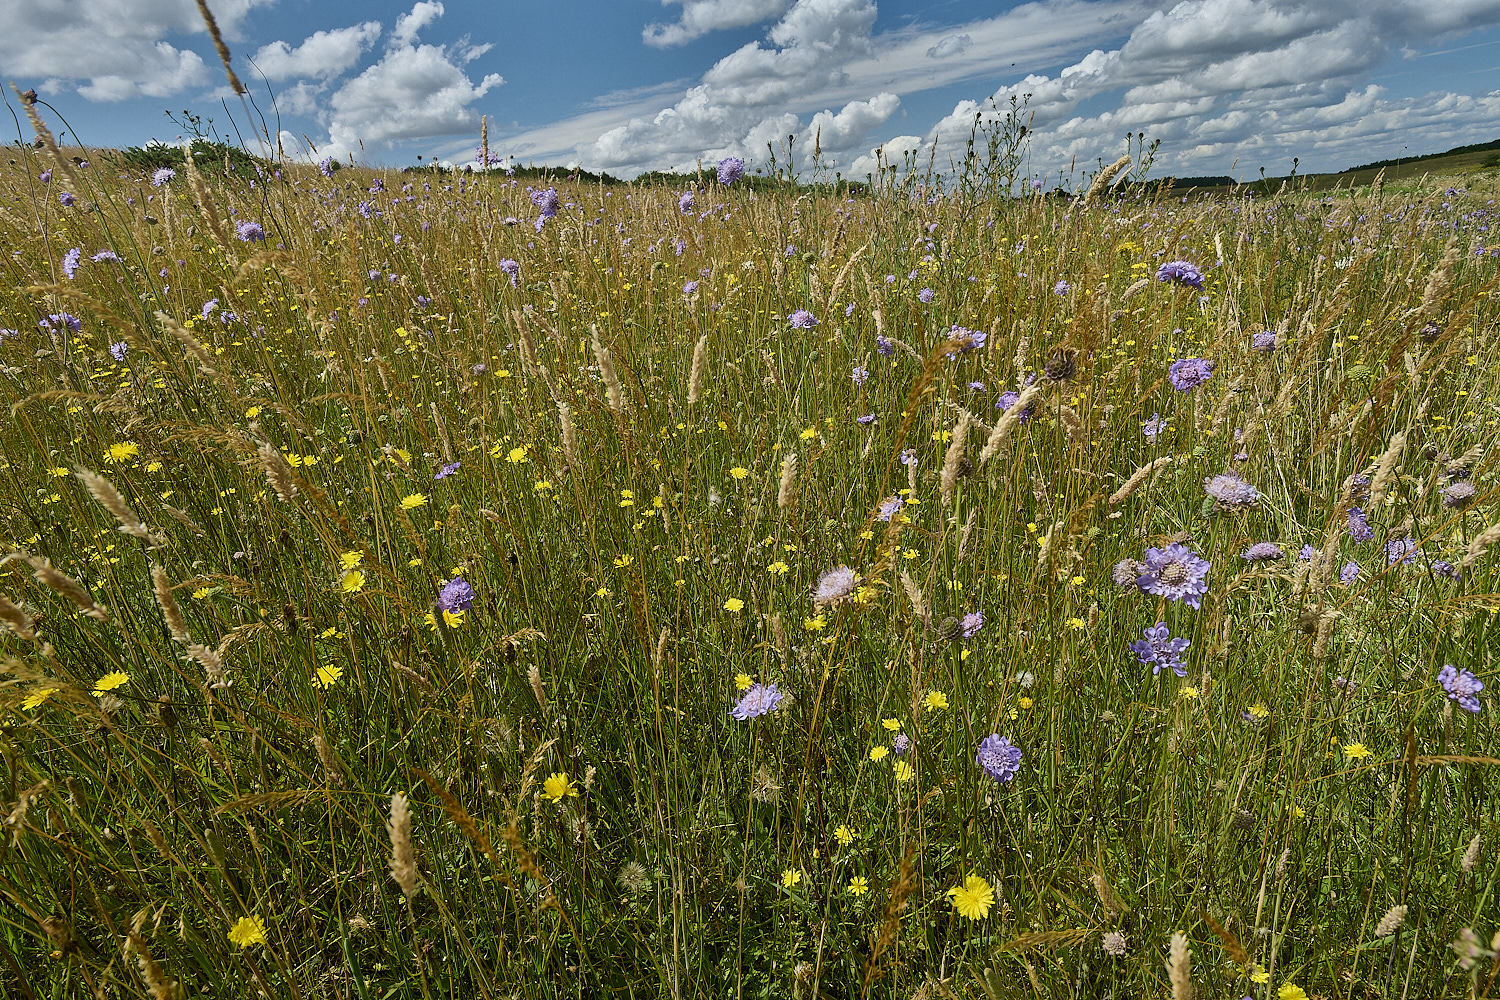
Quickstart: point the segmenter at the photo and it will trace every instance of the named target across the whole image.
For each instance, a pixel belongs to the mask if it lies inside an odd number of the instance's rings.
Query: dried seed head
[[[1386,936],[1395,933],[1402,925],[1408,909],[1405,905],[1397,905],[1391,907],[1382,917],[1376,926],[1375,934],[1377,938]]]
[[[1170,941],[1168,968],[1173,1000],[1192,1000],[1192,985],[1191,954],[1186,937],[1181,932],[1174,932]]]
[[[405,897],[409,899],[416,893],[418,877],[411,841],[411,817],[406,796],[399,792],[392,795],[387,833],[391,844],[392,854],[389,864],[391,875],[401,888]]]

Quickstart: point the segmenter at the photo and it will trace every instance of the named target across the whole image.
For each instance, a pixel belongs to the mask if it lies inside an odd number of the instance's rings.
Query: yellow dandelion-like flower
[[[96,698],[108,691],[117,689],[130,682],[130,677],[126,672],[115,671],[106,674],[97,680],[92,693]]]
[[[1305,818],[1306,814],[1305,810],[1299,806],[1294,805],[1291,810],[1292,814],[1295,818]]]
[[[1362,743],[1354,743],[1343,746],[1343,751],[1346,756],[1351,759],[1358,760],[1372,756],[1371,751],[1366,748]]]
[[[106,462],[113,463],[121,463],[136,457],[139,453],[139,446],[131,441],[113,443],[107,449],[104,457]]]
[[[1029,709],[1033,707],[1034,701],[1032,698],[1023,696],[1018,701],[1019,706],[1024,709]]]
[[[816,427],[809,427],[800,432],[800,438],[803,440],[809,440],[817,435],[817,431]]]
[[[551,482],[546,480],[540,480],[535,483],[533,487],[534,491],[541,492],[549,490],[553,488]]]
[[[847,847],[856,839],[856,831],[846,824],[840,824],[834,831],[833,835],[836,841],[842,846]]]
[[[523,445],[510,449],[507,455],[507,462],[515,464],[527,461],[528,451],[528,447]]]
[[[813,632],[820,631],[826,627],[827,622],[823,615],[820,614],[812,618],[808,618],[804,620],[804,629]]]
[[[443,617],[445,625],[450,628],[456,628],[463,625],[465,612],[463,610],[451,611],[445,609],[443,612]]]
[[[543,797],[554,802],[559,802],[566,797],[576,797],[580,794],[568,774],[564,772],[557,772],[552,774],[544,781],[542,793]]]
[[[740,467],[735,467],[730,470],[730,476],[736,480],[743,480],[748,476],[749,472],[746,468]]]
[[[1255,719],[1263,719],[1269,716],[1269,708],[1263,703],[1258,702],[1250,706],[1247,710],[1248,714]]]
[[[343,552],[340,556],[340,568],[346,570],[351,570],[356,568],[361,565],[363,552],[358,551]]]
[[[1278,1000],[1307,1000],[1308,996],[1304,989],[1293,983],[1288,982],[1283,984],[1278,990]]]
[[[743,692],[747,690],[754,684],[751,675],[744,673],[737,673],[735,679],[736,690]]]
[[[786,888],[790,888],[794,887],[800,883],[802,879],[802,874],[799,869],[789,868],[782,873],[781,880],[781,884]]]
[[[257,406],[250,406],[245,412],[245,417],[249,419],[255,419],[261,412],[261,407]]]
[[[1269,982],[1271,977],[1268,971],[1257,968],[1249,977],[1252,982],[1258,985],[1263,985]]]
[[[324,690],[331,688],[341,678],[343,671],[339,665],[325,665],[317,668],[314,678],[314,683]]]
[[[67,477],[70,473],[70,470],[65,467],[53,467],[48,469],[49,474],[54,477],[61,478]]]
[[[963,884],[949,889],[947,894],[952,900],[956,911],[965,919],[976,920],[985,918],[995,901],[994,890],[984,878],[972,874],[967,876]]]
[[[362,591],[365,585],[365,575],[358,570],[351,569],[340,577],[340,588],[345,593],[356,593]]]
[[[616,568],[624,568],[630,566],[633,561],[633,557],[629,554],[622,554],[614,559],[613,563]]]
[[[24,699],[21,706],[24,711],[31,711],[38,708],[60,689],[56,688],[46,688],[38,690],[32,692],[28,697]]]
[[[889,749],[884,746],[876,746],[871,749],[869,753],[869,759],[874,762],[879,762],[889,755]]]
[[[730,598],[724,602],[723,607],[726,611],[735,612],[741,611],[744,607],[744,602],[738,598]]]
[[[927,711],[931,711],[944,710],[948,708],[949,704],[945,694],[937,689],[928,693],[924,699],[923,704]]]
[[[1067,619],[1066,624],[1067,629],[1080,631],[1086,629],[1086,622],[1080,618],[1074,617]]]
[[[426,505],[429,499],[426,496],[418,493],[405,496],[400,500],[400,505],[403,510],[411,510]]]
[[[897,760],[893,766],[893,773],[897,782],[901,783],[905,783],[914,779],[915,775],[915,771],[911,764],[903,760]]]
[[[887,718],[882,721],[882,725],[887,731],[894,732],[898,731],[902,728],[902,724],[900,720],[895,718]]]
[[[611,592],[607,587],[601,587],[596,590],[594,596],[600,599],[608,597]]]
[[[207,587],[202,587],[194,590],[191,595],[193,600],[204,600],[211,596],[215,592],[215,588]]]
[[[1183,686],[1179,692],[1179,697],[1186,699],[1195,699],[1199,696],[1199,692],[1197,688],[1192,686]]]
[[[621,500],[619,502],[619,507],[633,507],[635,503],[633,491],[629,490],[621,490],[620,493]]]
[[[854,876],[849,882],[846,889],[849,894],[855,896],[861,896],[867,893],[869,888],[867,880],[861,876]]]
[[[772,575],[785,575],[789,570],[789,566],[784,562],[778,560],[770,564],[767,568],[767,572]]]
[[[228,938],[231,943],[242,949],[258,944],[266,944],[266,929],[260,917],[256,916],[247,916],[240,918],[228,932]]]

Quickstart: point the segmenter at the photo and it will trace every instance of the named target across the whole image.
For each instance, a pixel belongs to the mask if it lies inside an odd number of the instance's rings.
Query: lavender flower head
[[[544,190],[533,190],[530,195],[531,202],[538,210],[542,218],[552,218],[558,213],[560,205],[558,194],[554,188],[550,187]]]
[[[1339,576],[1340,583],[1347,586],[1353,583],[1358,577],[1360,573],[1360,568],[1356,562],[1351,560],[1347,562],[1341,570]]]
[[[871,413],[856,417],[855,422],[861,426],[869,426],[875,422],[877,414]]]
[[[1159,413],[1154,413],[1152,418],[1145,423],[1143,427],[1143,433],[1148,442],[1154,444],[1157,438],[1164,429],[1166,425],[1166,421],[1161,418]]]
[[[266,239],[265,231],[260,224],[249,220],[242,220],[236,226],[236,234],[238,239],[245,242],[260,242]]]
[[[1202,290],[1204,284],[1202,274],[1196,266],[1186,261],[1178,260],[1162,264],[1156,273],[1157,280],[1161,282],[1170,282]]]
[[[901,509],[904,503],[903,499],[898,495],[893,495],[881,502],[877,520],[888,523]]]
[[[893,357],[895,352],[895,347],[892,340],[882,335],[877,335],[876,340],[876,348],[878,353],[887,358]]]
[[[437,601],[438,608],[443,612],[454,613],[472,609],[475,593],[472,587],[460,576],[445,583],[440,589]]]
[[[960,633],[963,638],[972,638],[980,632],[985,623],[985,618],[982,612],[976,611],[963,616],[960,623]]]
[[[827,571],[820,576],[812,595],[815,608],[836,604],[851,594],[859,581],[859,577],[852,568],[846,565],[841,565]]]
[[[1263,331],[1253,335],[1251,339],[1251,349],[1263,353],[1269,353],[1274,351],[1276,347],[1276,335],[1274,331]]]
[[[947,357],[952,358],[961,353],[967,353],[984,347],[987,337],[986,332],[971,330],[955,324],[951,328],[947,338],[956,350],[947,353]]]
[[[1373,539],[1374,531],[1367,521],[1364,510],[1359,506],[1349,507],[1347,514],[1347,530],[1350,537],[1357,543],[1362,543]]]
[[[1351,504],[1360,504],[1369,499],[1372,481],[1369,475],[1357,474],[1350,477],[1345,486]]]
[[[1301,561],[1311,561],[1319,550],[1311,544],[1304,544],[1299,551],[1298,558]]]
[[[1242,558],[1248,561],[1276,561],[1284,558],[1285,554],[1280,546],[1272,542],[1259,542],[1248,547],[1242,554]]]
[[[520,270],[520,264],[514,259],[505,258],[501,260],[498,265],[502,273],[508,276],[513,287],[517,287]]]
[[[1388,565],[1413,563],[1420,551],[1420,546],[1410,534],[1402,538],[1390,539],[1385,545]]]
[[[1456,580],[1461,578],[1461,572],[1449,561],[1440,559],[1433,562],[1431,567],[1434,575],[1445,577]]]
[[[899,460],[903,466],[915,466],[919,463],[919,459],[915,449],[909,448],[900,453]]]
[[[975,762],[993,779],[1003,783],[1011,781],[1018,772],[1023,755],[1020,749],[998,734],[992,734],[980,742]]]
[[[688,280],[683,287],[683,292],[684,296],[690,296],[697,292],[699,287],[699,282],[695,280]]]
[[[1258,506],[1262,496],[1255,487],[1234,472],[1228,472],[1204,479],[1204,490],[1222,509],[1241,510],[1253,508]]]
[[[1438,680],[1450,699],[1458,704],[1460,708],[1472,713],[1480,712],[1481,704],[1477,696],[1484,688],[1484,684],[1468,669],[1456,669],[1453,665],[1449,664],[1444,666],[1438,675]]]
[[[1165,548],[1147,548],[1145,566],[1137,582],[1141,590],[1174,601],[1183,601],[1196,610],[1201,607],[1201,595],[1207,592],[1206,576],[1212,564],[1179,543],[1173,543]]]
[[[892,748],[897,755],[904,755],[910,748],[911,743],[910,738],[903,733],[897,733],[892,740]]]
[[[82,255],[81,248],[76,247],[67,251],[62,258],[61,266],[66,277],[70,280],[74,279],[79,266]]]
[[[1020,400],[1020,393],[1007,390],[998,396],[996,408],[1003,412],[1008,410]],[[1021,411],[1018,417],[1018,422],[1025,425],[1033,415],[1035,410],[1034,402]]]
[[[744,170],[744,159],[737,157],[727,157],[720,160],[717,166],[717,178],[719,183],[723,185],[730,185],[742,177]]]
[[[777,708],[783,697],[775,684],[764,685],[757,683],[751,686],[739,700],[731,711],[731,716],[740,721],[745,721],[765,715]]]
[[[76,201],[75,196],[68,192],[64,191],[59,194],[60,204],[64,207],[71,207]]]
[[[1111,572],[1111,578],[1116,585],[1123,589],[1132,589],[1139,590],[1138,580],[1145,570],[1145,564],[1132,558],[1125,558],[1115,564]]]
[[[434,476],[434,480],[442,480],[457,473],[461,466],[461,462],[456,461],[451,463],[443,465]]]
[[[45,318],[38,321],[38,325],[44,329],[51,330],[56,329],[60,332],[61,328],[65,327],[75,333],[80,332],[81,328],[81,322],[79,318],[65,312],[50,314]]]
[[[851,378],[856,386],[863,386],[869,377],[869,371],[865,366],[861,365],[851,369]]]
[[[1065,280],[1059,280],[1054,286],[1053,291],[1055,295],[1062,296],[1066,296],[1071,290],[1071,284]]]
[[[682,194],[679,199],[678,204],[680,212],[686,214],[694,211],[694,205],[695,197],[694,192],[689,191]]]
[[[109,352],[111,356],[115,361],[120,362],[124,361],[128,350],[128,343],[124,341],[109,344]]]
[[[1199,358],[1187,358],[1174,361],[1168,371],[1169,380],[1175,389],[1181,392],[1189,392],[1207,381],[1213,374],[1214,362]]]
[[[97,263],[102,262],[121,262],[120,258],[114,251],[107,249],[103,249],[91,256],[90,260]]]
[[[935,293],[933,289],[925,287],[918,292],[919,301],[925,304],[931,303],[935,297]]]
[[[1462,510],[1468,507],[1476,494],[1476,489],[1473,484],[1465,480],[1457,480],[1445,486],[1441,493],[1443,506],[1458,510]]]
[[[327,156],[319,162],[318,166],[321,173],[327,178],[331,178],[338,167],[337,161],[331,156]]]
[[[168,167],[161,167],[154,171],[152,175],[151,182],[153,186],[160,187],[164,186],[174,179],[176,175],[176,171],[172,168]]]
[[[790,326],[794,329],[811,329],[817,325],[818,321],[812,313],[803,309],[797,309],[789,317]]]
[[[1179,677],[1186,677],[1187,669],[1181,655],[1192,645],[1189,639],[1171,637],[1170,631],[1163,622],[1143,630],[1144,639],[1131,642],[1130,647],[1141,663],[1153,665],[1153,675],[1159,674],[1162,669],[1170,669]]]

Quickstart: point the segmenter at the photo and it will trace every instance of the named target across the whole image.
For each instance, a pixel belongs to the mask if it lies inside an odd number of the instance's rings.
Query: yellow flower
[[[60,689],[55,688],[46,688],[34,691],[23,701],[21,706],[23,710],[30,711],[39,707],[48,700],[55,693]]]
[[[962,886],[953,887],[946,893],[952,900],[956,911],[965,919],[976,920],[985,918],[995,901],[994,891],[987,881],[980,876],[971,874],[967,876]]]
[[[258,944],[264,944],[266,940],[266,933],[264,924],[258,916],[247,916],[240,918],[228,933],[228,938],[231,943],[242,949]]]
[[[869,753],[870,760],[874,762],[879,762],[889,755],[889,749],[884,746],[876,746],[871,749]]]
[[[245,412],[245,417],[251,419],[257,418],[261,411],[260,406],[250,406]]]
[[[103,676],[97,680],[92,693],[97,698],[105,692],[116,689],[128,683],[130,679],[129,674],[115,670]]]
[[[340,678],[343,672],[342,667],[335,665],[319,666],[315,673],[314,683],[325,690],[332,687]]]
[[[340,578],[340,587],[344,593],[356,593],[364,589],[365,577],[361,571],[351,569]]]
[[[552,484],[546,480],[536,481],[533,487],[535,491],[540,492],[552,489]]]
[[[444,609],[443,614],[444,622],[448,628],[457,628],[463,624],[465,612],[461,610],[455,612]]]
[[[1029,697],[1023,696],[1018,701],[1020,708],[1029,709],[1034,706],[1034,701]]]
[[[735,679],[736,689],[742,692],[748,690],[753,684],[753,679],[749,674],[743,673],[737,673]]]
[[[111,444],[106,451],[105,460],[111,463],[124,462],[139,455],[139,446],[133,442],[128,441]]]
[[[808,631],[819,631],[826,627],[827,622],[823,615],[820,614],[812,618],[804,619],[804,628]]]
[[[1247,709],[1249,715],[1258,720],[1268,717],[1269,713],[1268,707],[1263,703],[1257,702]]]
[[[569,776],[564,772],[557,772],[550,775],[543,784],[543,797],[554,802],[559,802],[565,797],[576,797],[580,794]]]
[[[731,612],[738,612],[744,608],[744,602],[738,598],[730,598],[723,603],[723,608]]]
[[[635,505],[633,490],[620,490],[621,499],[619,502],[619,507],[630,507]]]
[[[858,876],[854,876],[847,885],[847,890],[850,895],[856,896],[862,896],[868,892],[868,882],[864,877]]]
[[[1086,582],[1085,577],[1077,575],[1070,578],[1070,584],[1077,586],[1077,585],[1081,585]]]
[[[923,704],[928,711],[943,710],[949,707],[945,693],[935,690],[928,693],[924,700]]]
[[[800,438],[803,440],[809,440],[817,435],[817,430],[815,426],[804,429],[800,434]]]
[[[1302,988],[1293,983],[1288,982],[1283,984],[1279,989],[1277,995],[1280,1000],[1307,1000],[1308,995]]]
[[[744,480],[749,474],[748,470],[742,467],[735,467],[730,470],[731,477],[736,480]]]
[[[410,510],[427,504],[427,497],[422,494],[412,494],[402,498],[400,505],[403,510]]]
[[[834,831],[833,835],[836,841],[842,846],[848,847],[856,838],[856,832],[846,824],[840,824]]]
[[[1257,985],[1262,985],[1268,983],[1271,977],[1269,973],[1262,969],[1257,968],[1250,976],[1250,980]]]
[[[1305,810],[1299,806],[1294,805],[1291,810],[1294,818],[1304,818],[1306,814]]]
[[[1066,624],[1067,628],[1071,630],[1082,630],[1086,628],[1086,622],[1080,618],[1075,617],[1067,619]]]
[[[802,873],[798,869],[788,868],[782,873],[781,882],[784,887],[791,888],[799,884],[802,879]]]
[[[1179,696],[1184,699],[1195,699],[1199,696],[1199,692],[1197,688],[1192,686],[1183,686],[1179,692]]]
[[[594,597],[601,599],[609,596],[611,592],[607,587],[601,587],[596,590]]]
[[[910,764],[903,760],[897,760],[893,766],[893,772],[896,780],[901,783],[905,783],[914,779],[915,773],[914,769]]]
[[[775,561],[767,567],[767,573],[774,575],[785,575],[789,570],[789,565],[781,561]]]
[[[1357,760],[1372,756],[1371,752],[1361,743],[1353,743],[1344,746],[1343,751],[1348,758]]]
[[[194,590],[191,595],[193,600],[205,600],[215,592],[215,588],[206,587],[202,587]]]
[[[62,478],[70,475],[69,470],[65,467],[53,467],[48,469],[48,472],[54,477]]]
[[[362,552],[358,551],[349,551],[341,554],[340,559],[340,568],[346,570],[354,569],[360,565],[362,561]]]
[[[887,731],[894,732],[899,731],[902,727],[900,720],[893,718],[887,718],[882,721],[882,725]]]
[[[633,557],[629,554],[623,554],[614,559],[614,566],[618,568],[624,568],[630,566],[633,561]]]
[[[523,445],[510,449],[507,455],[507,461],[510,463],[521,463],[527,460],[528,447]]]

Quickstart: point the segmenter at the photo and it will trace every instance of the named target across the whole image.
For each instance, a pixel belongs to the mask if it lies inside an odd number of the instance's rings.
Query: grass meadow
[[[1169,192],[1075,200],[892,180],[871,190],[702,184],[678,188],[266,163],[258,178],[207,161],[153,178],[103,150],[35,150],[27,139],[0,158],[0,756],[0,992],[12,997],[675,998],[1420,998],[1496,996],[1500,741],[1492,698],[1500,641],[1495,177],[1187,202]]]

